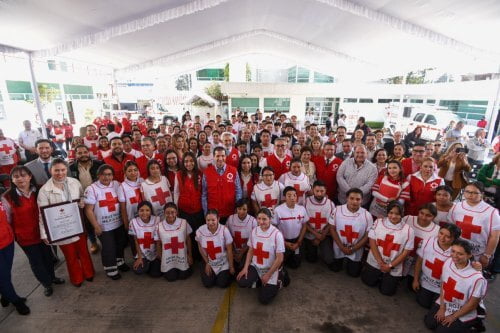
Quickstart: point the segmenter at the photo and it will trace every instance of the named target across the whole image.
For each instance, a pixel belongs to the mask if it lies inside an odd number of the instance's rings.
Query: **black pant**
[[[31,151],[25,150],[26,163],[27,162],[29,162],[36,159],[37,157],[38,159],[38,154],[30,152]]]
[[[186,270],[182,270],[175,268],[174,268],[164,273],[164,276],[167,281],[172,282],[178,280],[183,280],[188,278],[192,274],[192,270],[193,269],[189,268]]]
[[[439,296],[439,294],[433,292],[420,286],[420,288],[416,293],[416,299],[418,304],[425,308],[430,309],[431,307]]]
[[[21,246],[29,261],[31,269],[37,280],[45,287],[50,287],[54,278],[55,278],[53,257],[51,249],[49,246],[42,242],[37,244],[25,246]]]
[[[364,283],[369,286],[373,287],[379,285],[379,289],[382,294],[387,296],[391,296],[395,294],[397,290],[398,283],[401,278],[393,276],[389,273],[384,273],[368,264],[365,264],[364,268],[361,274],[361,278]]]
[[[347,274],[352,277],[359,277],[361,273],[362,265],[361,261],[354,261],[348,258],[340,258],[338,259],[334,259],[332,263],[328,266],[331,271],[337,272],[341,271],[343,267],[345,262]]]
[[[203,210],[197,213],[193,214],[184,213],[181,209],[179,212],[179,217],[185,219],[191,227],[193,231],[190,235],[192,247],[192,254],[193,260],[197,261],[201,261],[202,258],[199,252],[198,246],[196,245],[197,243],[195,239],[197,229],[205,223],[204,215]]]
[[[14,254],[14,241],[12,243],[1,249],[0,250],[0,293],[3,298],[12,303],[19,302],[20,297],[16,292],[12,283],[12,279],[11,272],[13,262]]]
[[[331,237],[327,236],[324,240],[320,242],[318,246],[314,245],[312,240],[304,238],[303,247],[304,252],[306,261],[314,263],[317,262],[319,256],[326,264],[330,264],[334,259],[333,252],[333,242]]]
[[[229,270],[225,270],[221,271],[216,275],[213,271],[211,272],[210,276],[205,273],[205,262],[201,263],[201,279],[203,284],[206,288],[210,288],[214,286],[217,286],[221,288],[225,288],[228,287],[231,282],[232,278],[231,274],[230,274]]]
[[[69,151],[71,146],[71,144],[73,137],[69,137],[71,138],[67,138],[65,139],[65,143],[66,151],[70,152]]]
[[[275,298],[278,293],[279,289],[278,285],[268,284],[260,287],[258,293],[258,299],[261,304],[268,304]],[[253,265],[249,265],[247,277],[243,277],[238,281],[238,285],[243,288],[251,288],[253,284],[260,281],[260,278],[256,269]]]
[[[158,258],[152,261],[146,260],[148,259],[143,258],[143,266],[136,269],[133,269],[134,273],[138,274],[139,275],[146,273],[152,277],[159,277],[161,276],[161,272],[160,268],[161,266],[161,262]]]
[[[284,264],[288,267],[294,269],[298,268],[300,266],[301,262],[301,256],[300,251],[297,255],[295,252],[290,250],[286,248],[285,250],[284,259]],[[289,242],[293,243],[297,242],[298,238],[294,238],[296,239],[286,239],[285,242]]]
[[[424,318],[424,323],[427,328],[439,333],[466,333],[470,332],[470,328],[477,322],[474,320],[467,322],[462,322],[458,319],[453,322],[450,327],[446,327],[440,324],[434,317],[436,313],[437,313],[439,309],[439,305],[435,303],[431,308]]]
[[[87,236],[89,240],[92,244],[96,243],[96,237],[95,232],[93,227],[88,219],[85,214],[83,214],[84,224],[85,228],[87,232]]]
[[[102,246],[101,255],[102,262],[105,271],[108,276],[113,276],[118,274],[118,266],[124,265],[124,249],[126,245],[127,240],[127,236],[123,225],[113,230],[102,232],[101,236],[98,236]]]

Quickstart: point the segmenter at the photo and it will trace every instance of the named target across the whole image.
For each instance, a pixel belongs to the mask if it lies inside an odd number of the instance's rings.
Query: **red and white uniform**
[[[420,172],[408,176],[406,181],[403,186],[403,190],[400,196],[401,199],[405,200],[405,213],[409,215],[418,215],[419,208],[424,204],[433,202],[436,189],[438,186],[445,185],[444,180],[434,174],[425,182],[422,178]]]
[[[354,213],[349,210],[345,204],[337,207],[330,224],[335,227],[340,239],[345,246],[354,246],[360,241],[373,226],[373,219],[370,213],[364,208],[360,207],[358,211]],[[347,255],[341,251],[335,240],[332,245],[335,259],[348,258],[353,261],[359,262],[362,259],[364,248],[359,249],[350,255]]]
[[[255,218],[248,214],[242,221],[238,216],[238,214],[233,214],[227,219],[226,225],[231,233],[233,240],[233,246],[236,252],[238,253],[245,249],[247,242],[252,231],[257,226],[257,222]]]
[[[94,212],[96,219],[103,231],[110,231],[116,229],[122,225],[122,221],[120,215],[119,201],[117,192],[120,184],[116,181],[112,181],[107,187],[98,181],[87,187],[85,191],[85,204],[94,205]]]
[[[421,227],[418,223],[418,216],[412,216],[408,215],[403,218],[403,222],[409,225],[413,229],[414,235],[414,245],[413,249],[410,253],[405,259],[404,264],[403,275],[408,275],[413,276],[414,270],[414,266],[416,259],[416,252],[427,239],[432,238],[438,235],[440,227],[432,221],[427,227]]]
[[[472,247],[472,253],[477,261],[484,252],[485,252],[488,239],[492,231],[500,230],[500,219],[498,210],[483,201],[481,201],[477,206],[471,206],[465,201],[453,205],[449,212],[448,219],[451,223],[455,224],[462,230],[461,238],[470,242]]]
[[[404,175],[406,176],[411,175],[419,171],[420,171],[420,166],[415,162],[413,158],[405,158],[401,163]]]
[[[443,226],[444,223],[449,223],[448,218],[449,211],[441,211],[437,209],[436,203],[433,203],[437,210],[437,215],[434,220],[434,223],[438,224],[439,226]]]
[[[83,144],[89,149],[90,157],[93,159],[97,159],[98,157],[99,152],[98,145],[99,147],[98,137],[96,136],[93,138],[92,138],[85,136],[83,139]]]
[[[438,243],[438,237],[436,236],[422,242],[422,246],[417,249],[417,255],[423,259],[422,266],[422,272],[420,278],[420,283],[423,288],[438,294],[440,293],[441,285],[441,278],[443,266],[445,262],[451,255],[451,246],[446,250],[441,249]]]
[[[10,174],[10,172],[14,166],[18,164],[17,145],[12,139],[6,138],[0,141],[0,173]]]
[[[149,161],[149,160],[153,159],[157,160],[161,167],[161,169],[162,175],[165,171],[164,166],[164,159],[163,155],[158,153],[153,153],[152,157],[148,157],[145,155],[143,155],[135,160],[137,164],[140,174],[141,178],[146,179],[148,176],[147,165]]]
[[[159,216],[162,221],[164,218],[164,212],[163,208],[165,204],[169,202],[173,202],[173,196],[170,190],[170,185],[168,180],[165,176],[161,176],[159,183],[154,183],[147,179],[143,181],[140,185],[142,196],[144,200],[148,201],[152,204],[153,208],[153,215]]]
[[[372,194],[374,198],[371,204],[369,209],[370,213],[378,218],[385,217],[387,216],[386,207],[383,205],[388,203],[390,198],[399,198],[402,191],[403,186],[403,182],[398,180],[394,180],[386,175],[382,175],[384,176],[379,176],[377,180],[372,187]]]
[[[310,196],[305,199],[305,204],[304,206],[309,217],[308,224],[316,231],[320,233],[329,223],[332,224],[333,215],[335,211],[335,205],[331,200],[326,197],[320,202],[317,202],[314,196]],[[315,237],[311,232],[306,232],[305,237],[306,238],[314,241]]]
[[[182,271],[189,269],[187,246],[187,239],[192,232],[192,230],[186,220],[177,217],[173,224],[169,224],[164,220],[158,224],[157,233],[155,236],[155,240],[160,240],[162,245],[161,272],[167,272],[172,269],[178,269]]]
[[[283,192],[284,188],[283,184],[279,183],[278,181],[274,181],[272,185],[268,186],[262,182],[254,186],[253,191],[251,195],[251,199],[257,202],[260,208],[269,208],[272,212],[278,204],[279,205],[283,197]]]
[[[120,185],[118,189],[118,199],[120,203],[125,203],[127,213],[127,217],[129,221],[136,217],[137,217],[137,208],[138,204],[142,201],[142,196],[140,188],[140,185],[143,180],[140,178],[135,182],[125,179]]]
[[[214,162],[213,155],[206,156],[204,155],[200,155],[197,159],[198,164],[198,168],[202,171],[204,171],[208,166],[213,165],[214,165]]]
[[[274,213],[273,220],[273,224],[276,225],[283,235],[286,240],[291,240],[299,237],[301,229],[303,224],[307,223],[309,219],[306,209],[303,206],[295,204],[294,208],[290,208],[284,203],[275,208]]]
[[[262,156],[263,158],[267,158],[268,156],[273,154],[274,152],[274,146],[271,142],[269,145],[270,146],[264,147],[266,146],[262,146]]]
[[[443,292],[443,299],[446,308],[445,315],[446,316],[450,315],[461,309],[470,299],[472,297],[483,299],[485,296],[487,287],[487,283],[480,271],[476,271],[471,265],[470,262],[465,268],[461,269],[456,267],[451,258],[444,263],[442,275],[441,279]],[[464,322],[472,320],[477,317],[477,312],[475,308],[466,314],[458,318],[460,321]],[[440,300],[439,297],[435,303],[440,304]]]
[[[219,224],[215,233],[211,233],[206,224],[196,230],[196,240],[200,245],[207,256],[209,264],[216,275],[220,272],[229,269],[229,264],[226,249],[226,245],[232,245],[233,239],[228,228],[223,225]]]
[[[276,259],[276,254],[285,252],[284,238],[282,234],[275,226],[271,225],[265,232],[259,227],[254,228],[252,231],[249,239],[247,245],[253,249],[253,255],[251,265],[255,267],[260,278],[269,271]],[[269,284],[276,285],[278,280],[279,271],[277,269],[268,281]]]
[[[290,166],[291,158],[290,156],[286,155],[282,158],[280,158],[275,154],[277,153],[274,153],[264,158],[263,157],[260,163],[260,167],[262,167],[269,166],[273,168],[274,172],[275,180],[278,180],[281,176],[283,174],[289,171]]]
[[[149,261],[155,260],[157,251],[156,250],[155,236],[159,222],[158,217],[152,215],[148,223],[144,222],[141,218],[138,217],[131,220],[129,226],[128,234],[135,237],[137,240],[142,256]]]
[[[316,179],[323,181],[326,185],[327,193],[328,197],[332,200],[337,197],[337,179],[336,181],[337,172],[343,160],[337,157],[333,156],[332,158],[328,159],[322,155],[311,156],[311,160],[314,164],[316,169]]]
[[[373,226],[368,235],[370,239],[372,239],[376,241],[382,260],[386,263],[390,263],[395,259],[405,250],[413,250],[414,236],[413,230],[409,225],[402,222],[395,225],[388,220],[388,218],[384,218],[382,219],[378,219],[374,222]],[[371,250],[368,255],[367,262],[370,265],[375,268],[380,269],[380,268]],[[390,274],[394,276],[402,276],[403,272],[403,263],[391,269]]]
[[[127,152],[125,151],[123,151],[127,154],[134,156],[135,160],[136,159],[140,157],[144,155],[143,154],[141,151],[135,149],[131,149],[131,150]]]
[[[293,175],[290,171],[280,176],[278,181],[284,185],[284,187],[290,186],[295,188],[297,192],[297,204],[304,205],[306,197],[306,193],[311,190],[311,185],[308,178],[305,174],[301,172],[298,176]]]

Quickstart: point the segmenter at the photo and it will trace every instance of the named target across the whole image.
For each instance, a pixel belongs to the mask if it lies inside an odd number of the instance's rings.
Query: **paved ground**
[[[16,249],[15,264],[13,270],[15,286],[20,294],[28,296],[28,304],[32,311],[31,315],[22,318],[12,307],[0,308],[0,332],[73,332],[166,332],[330,332],[341,333],[374,331],[385,332],[427,332],[422,322],[425,311],[414,302],[411,294],[401,286],[396,297],[386,297],[379,294],[377,290],[365,287],[359,279],[353,279],[342,273],[332,273],[319,264],[305,264],[298,270],[290,272],[292,281],[290,286],[281,291],[274,303],[268,306],[262,306],[257,302],[255,289],[240,289],[234,286],[226,290],[202,288],[198,270],[186,281],[170,283],[163,279],[136,276],[131,272],[125,274],[122,280],[112,281],[104,276],[99,256],[93,256],[97,274],[93,282],[87,282],[80,288],[76,288],[68,283],[55,287],[54,295],[48,298],[43,295],[43,289],[34,278],[24,255],[20,249]],[[494,301],[500,299],[500,282],[496,281],[489,286],[486,302],[489,312],[487,324],[488,332],[500,332],[500,303]],[[67,279],[66,269],[64,265],[57,269],[58,275]]]

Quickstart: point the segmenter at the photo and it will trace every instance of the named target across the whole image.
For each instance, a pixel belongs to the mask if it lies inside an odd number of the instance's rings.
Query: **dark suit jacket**
[[[103,166],[103,162],[98,160],[92,160],[92,165],[90,169],[90,174],[92,178],[93,182],[97,180],[97,170],[102,164]],[[70,173],[68,176],[72,177],[79,180],[79,175],[78,164],[77,160],[69,165],[69,169]]]
[[[342,152],[338,153],[336,153],[335,156],[336,157],[341,159],[344,160],[347,158],[349,158],[353,156],[353,155],[352,151],[347,157],[344,157],[344,153]]]
[[[39,159],[35,159],[25,164],[25,165],[32,173],[36,184],[39,188],[45,184],[49,179],[45,171],[44,165],[43,164]]]
[[[389,156],[393,156],[394,146],[395,145],[393,140],[390,141],[389,141],[384,144],[384,148],[387,152],[388,157]],[[400,144],[402,144],[405,150],[405,157],[408,152],[408,146],[403,142],[405,141],[401,141]]]

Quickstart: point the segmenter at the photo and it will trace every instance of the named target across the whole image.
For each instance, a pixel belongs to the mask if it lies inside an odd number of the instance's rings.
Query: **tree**
[[[227,96],[224,96],[221,91],[221,87],[219,83],[214,82],[205,88],[205,93],[215,99],[219,101],[223,101],[227,100]],[[201,99],[199,99],[193,103],[193,105],[198,106],[210,106],[207,102]]]
[[[251,82],[252,80],[252,72],[249,64],[247,61],[246,66],[246,82]]]
[[[176,85],[176,89],[179,91],[189,91],[192,86],[191,81],[191,75],[189,74],[185,74],[178,77],[175,83]]]
[[[226,63],[225,68],[224,66],[224,71],[223,76],[224,74],[224,79],[225,81],[229,81],[229,63]]]

